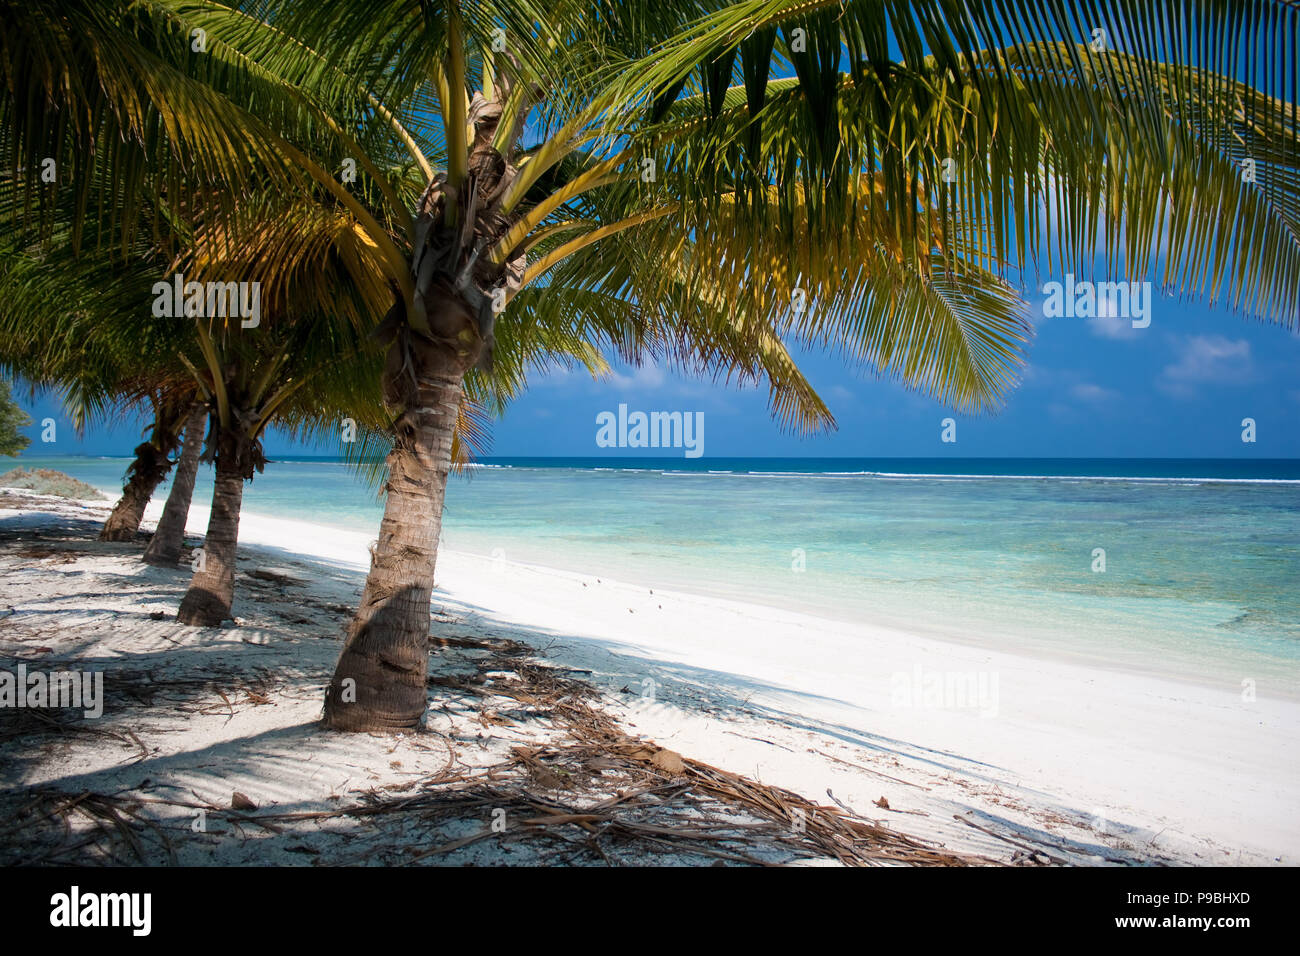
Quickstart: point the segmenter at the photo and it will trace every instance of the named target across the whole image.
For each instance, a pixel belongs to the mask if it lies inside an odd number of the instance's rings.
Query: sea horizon
[[[779,477],[788,475],[813,474],[837,477],[922,478],[1034,478],[1142,480],[1271,481],[1300,483],[1300,458],[1231,458],[1051,456],[957,457],[884,456],[880,457],[834,456],[726,456],[689,459],[679,456],[640,456],[611,454],[604,456],[479,456],[466,463],[463,468],[553,468],[582,470],[661,471],[701,474],[744,474]],[[339,455],[282,455],[268,457],[268,467],[285,463],[351,463]],[[85,454],[38,457],[130,462],[130,456]],[[0,459],[0,466],[20,467],[37,456]]]

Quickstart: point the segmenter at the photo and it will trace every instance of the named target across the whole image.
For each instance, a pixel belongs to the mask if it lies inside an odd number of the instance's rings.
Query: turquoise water
[[[603,459],[592,461],[501,460],[454,478],[448,494],[443,543],[450,548],[670,588],[814,611],[834,619],[896,624],[969,641],[1087,659],[1128,669],[1172,671],[1237,686],[1244,677],[1269,682],[1274,693],[1300,694],[1300,462],[973,461],[956,459],[898,462],[701,460],[690,463]],[[317,461],[274,462],[245,492],[246,511],[375,533],[382,508],[375,494],[341,464]],[[116,494],[126,459],[23,458],[22,465],[57,468]],[[210,493],[211,469],[203,469],[196,501]],[[1105,550],[1105,572],[1093,571],[1097,548]]]

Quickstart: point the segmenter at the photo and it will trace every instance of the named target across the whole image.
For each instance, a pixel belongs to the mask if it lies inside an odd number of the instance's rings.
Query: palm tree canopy
[[[1031,330],[1011,273],[1035,262],[1086,274],[1096,266],[1137,276],[1156,269],[1164,284],[1295,328],[1300,300],[1300,205],[1294,53],[1298,11],[1281,3],[1203,4],[1070,0],[1049,4],[1003,0],[746,0],[742,2],[407,0],[372,7],[343,0],[225,3],[170,0],[106,3],[39,0],[0,4],[7,92],[0,109],[13,191],[39,232],[51,193],[36,172],[52,156],[81,216],[70,237],[79,249],[91,221],[207,217],[210,232],[250,244],[267,275],[292,276],[329,258],[360,298],[340,315],[370,335],[397,297],[400,322],[428,335],[417,290],[430,274],[448,274],[477,304],[494,360],[466,383],[472,395],[506,397],[524,386],[529,369],[556,359],[600,369],[607,353],[767,383],[780,421],[807,430],[830,424],[830,412],[796,367],[787,346],[831,347],[963,410],[995,407],[1014,384]],[[274,236],[249,230],[251,195],[309,210]]]

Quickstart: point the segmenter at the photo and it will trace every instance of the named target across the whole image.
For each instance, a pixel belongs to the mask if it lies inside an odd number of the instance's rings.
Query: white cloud
[[[1127,317],[1111,314],[1117,311],[1116,304],[1112,301],[1108,301],[1105,313],[1087,320],[1088,327],[1093,335],[1103,338],[1117,340],[1126,340],[1136,338],[1140,330],[1133,327],[1133,320]],[[1104,311],[1099,307],[1098,312]]]
[[[1121,393],[1094,383],[1083,381],[1081,373],[1077,370],[1060,368],[1052,369],[1039,366],[1028,365],[1022,376],[1022,387],[1041,387],[1053,390],[1053,398],[1057,399],[1056,408],[1062,413],[1074,407],[1063,403],[1062,399],[1068,396],[1076,402],[1100,405],[1122,398]]]
[[[1190,398],[1194,396],[1193,383],[1246,384],[1254,370],[1249,341],[1242,339],[1233,340],[1219,335],[1191,336],[1178,346],[1179,360],[1165,367],[1157,383],[1161,390],[1177,398]]]
[[[1050,380],[1046,370],[1032,363],[1028,363],[1022,370],[1020,380],[1020,385],[1022,388],[1038,384],[1043,384]]]
[[[1252,360],[1249,342],[1243,339],[1233,340],[1217,335],[1193,336],[1180,346],[1180,356],[1178,362],[1165,367],[1162,374],[1167,379],[1178,382],[1238,382],[1252,371]]]
[[[666,377],[662,369],[653,363],[647,363],[631,369],[631,374],[626,375],[614,371],[606,381],[622,389],[654,389],[662,387],[665,383]]]
[[[1083,383],[1074,386],[1071,390],[1071,394],[1078,400],[1093,404],[1102,404],[1121,397],[1118,392],[1092,383]]]

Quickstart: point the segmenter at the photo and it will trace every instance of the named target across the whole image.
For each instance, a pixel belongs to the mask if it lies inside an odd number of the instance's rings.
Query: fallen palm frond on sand
[[[456,679],[436,675],[432,681],[476,698],[480,724],[489,727],[537,719],[562,732],[553,743],[514,746],[508,760],[468,772],[458,771],[454,744],[442,772],[365,793],[359,801],[329,810],[277,812],[260,811],[240,793],[230,806],[136,792],[108,794],[40,788],[0,819],[0,845],[30,847],[19,862],[34,864],[175,862],[175,843],[187,836],[185,822],[202,817],[206,832],[291,838],[299,829],[349,821],[368,823],[362,852],[335,857],[303,841],[296,849],[320,865],[353,864],[374,858],[376,842],[388,842],[386,859],[409,864],[455,862],[458,852],[493,839],[503,851],[526,843],[539,854],[528,859],[555,864],[606,864],[712,860],[719,864],[763,865],[821,858],[852,865],[961,865],[993,862],[920,841],[842,808],[820,805],[790,791],[756,782],[628,735],[599,705],[599,695],[591,686],[538,659],[521,642],[441,638],[436,647],[479,651],[477,673]],[[151,689],[165,698],[176,691],[216,693],[228,706],[231,699],[209,677],[160,682]],[[239,684],[245,703],[257,704],[270,689],[267,674]],[[170,807],[174,820],[164,822],[155,814]],[[156,693],[131,697],[152,704]]]
[[[238,627],[187,629],[171,619],[187,571],[140,567],[132,547],[87,541],[90,526],[68,507],[29,524],[0,529],[0,574],[23,588],[24,601],[0,611],[0,665],[103,671],[104,715],[92,720],[73,710],[10,710],[0,714],[0,776],[13,784],[0,790],[0,863],[12,865],[247,864],[588,865],[780,865],[804,862],[852,865],[985,865],[997,862],[980,846],[955,851],[930,829],[922,840],[858,810],[861,793],[844,802],[828,790],[828,803],[736,773],[630,733],[623,705],[598,691],[592,669],[560,666],[545,638],[467,620],[451,607],[435,615],[431,637],[428,728],[420,734],[332,735],[317,724],[321,692],[341,629],[333,610],[349,611],[349,583],[320,576],[316,565],[260,559],[240,569],[249,593]],[[890,773],[841,761],[857,771],[892,780]],[[881,799],[879,815],[920,811],[890,807]]]
[[[588,782],[593,768],[601,773],[616,770],[638,779],[646,794],[662,786],[680,786],[686,792],[713,799],[717,803],[768,821],[772,838],[795,847],[834,857],[848,866],[893,863],[920,865],[960,865],[989,863],[993,861],[947,851],[841,809],[817,804],[787,789],[762,784],[627,735],[610,716],[597,706],[598,694],[588,685],[544,664],[515,661],[509,664],[520,678],[492,691],[548,713],[568,729],[572,744],[515,750],[515,758],[538,776]],[[481,671],[508,665],[504,659],[480,663]],[[580,820],[587,832],[596,832],[596,820]]]

